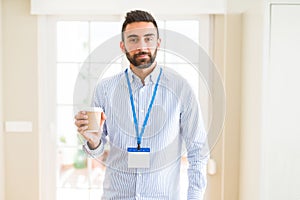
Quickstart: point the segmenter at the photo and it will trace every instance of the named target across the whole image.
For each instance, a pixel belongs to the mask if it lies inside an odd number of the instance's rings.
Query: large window
[[[55,73],[53,73],[53,80],[56,80],[55,94],[56,98],[53,110],[55,113],[56,157],[56,200],[74,199],[98,200],[102,193],[102,184],[105,172],[105,166],[96,160],[87,157],[81,149],[81,141],[77,133],[74,123],[73,94],[75,83],[77,78],[84,79],[88,77],[81,70],[82,65],[89,62],[88,57],[97,47],[112,37],[120,33],[122,23],[118,20],[82,20],[56,19],[53,27],[55,35],[54,40],[55,44],[51,50],[55,56]],[[203,47],[207,52],[209,49],[209,17],[207,16],[189,18],[182,20],[158,20],[158,26],[162,29],[166,29],[174,31],[184,35]],[[157,60],[161,64],[174,69],[187,79],[199,99],[207,94],[198,92],[204,83],[199,77],[196,69],[185,60],[171,53],[162,50],[158,52]],[[120,57],[113,62],[106,69],[102,77],[107,77],[122,71],[127,66],[126,57]],[[94,76],[90,76],[86,83],[90,85],[90,90],[85,91],[82,95],[82,104],[90,104],[93,88],[98,79],[98,75]],[[188,164],[185,157],[182,158],[182,179],[181,184],[182,199],[186,199],[187,179],[186,169]],[[90,62],[91,65],[104,64],[99,61],[99,63]],[[168,43],[164,43],[165,48],[168,48]],[[98,159],[105,159],[105,155],[100,158]]]
[[[84,66],[84,63],[91,66],[104,63],[89,62],[89,55],[100,45],[104,42],[120,32],[121,23],[117,21],[57,21],[56,26],[57,39],[56,42],[57,46],[56,67],[57,80],[56,89],[57,93],[56,108],[57,118],[56,122],[57,126],[57,166],[58,174],[56,186],[57,188],[57,200],[74,199],[88,199],[90,200],[99,199],[102,193],[102,184],[105,171],[105,166],[96,160],[87,157],[81,148],[82,144],[73,122],[74,111],[73,110],[73,92],[77,78],[82,80],[89,79],[83,82],[89,85],[85,87],[90,89],[84,91],[80,100],[82,104],[90,104],[93,88],[98,79],[97,74],[93,74],[93,71],[85,71],[80,69]],[[109,76],[120,71],[121,67],[120,59],[117,59],[107,70],[105,76]],[[93,67],[88,67],[91,70]]]

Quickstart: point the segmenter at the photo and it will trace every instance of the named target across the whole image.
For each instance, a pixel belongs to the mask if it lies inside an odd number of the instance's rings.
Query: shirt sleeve
[[[96,158],[100,156],[101,156],[104,151],[104,147],[107,141],[106,136],[103,132],[100,140],[100,145],[95,149],[91,150],[88,145],[86,140],[85,140],[83,145],[83,149],[87,155],[89,155],[91,157]]]
[[[188,188],[187,199],[192,200],[203,200],[204,194],[207,184],[207,178],[206,169],[207,163],[209,156],[209,150],[207,140],[207,136],[204,125],[201,111],[200,106],[196,98],[191,89],[187,89],[185,94],[183,103],[184,103],[183,109],[181,113],[180,123],[181,133],[185,142],[187,151],[187,158],[189,163],[188,172],[188,176],[189,184]]]

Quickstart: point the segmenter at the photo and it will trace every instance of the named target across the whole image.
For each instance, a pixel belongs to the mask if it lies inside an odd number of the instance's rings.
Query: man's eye
[[[146,37],[145,40],[145,42],[152,42],[153,41],[153,37]]]
[[[131,43],[137,43],[138,41],[138,39],[136,38],[130,38],[128,41]]]

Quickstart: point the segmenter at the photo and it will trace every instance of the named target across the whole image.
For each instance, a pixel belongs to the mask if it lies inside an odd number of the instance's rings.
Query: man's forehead
[[[124,35],[126,36],[133,35],[139,36],[152,35],[157,35],[157,31],[156,28],[134,28],[136,29],[132,29],[124,31]]]

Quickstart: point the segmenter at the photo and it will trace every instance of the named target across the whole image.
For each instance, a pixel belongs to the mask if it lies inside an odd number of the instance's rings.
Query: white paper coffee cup
[[[87,128],[86,132],[98,132],[100,128],[101,113],[103,112],[102,108],[98,107],[88,107],[83,110],[86,111],[86,112],[88,116],[88,130]]]

